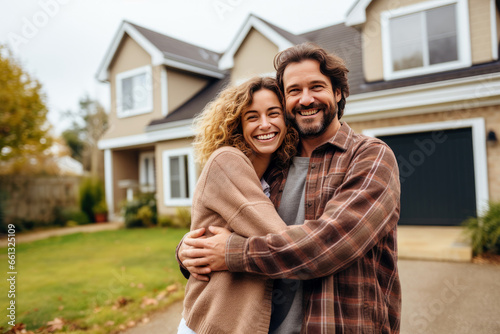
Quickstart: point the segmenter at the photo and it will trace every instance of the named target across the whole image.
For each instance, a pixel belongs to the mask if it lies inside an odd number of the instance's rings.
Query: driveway
[[[403,296],[401,334],[408,334],[422,333],[431,334],[469,334],[474,333],[495,334],[500,333],[500,266],[465,263],[422,261],[400,260],[399,265]],[[154,315],[149,323],[140,325],[124,332],[124,334],[177,334],[177,326],[180,320],[180,315],[182,308],[182,303],[173,304],[167,311]]]

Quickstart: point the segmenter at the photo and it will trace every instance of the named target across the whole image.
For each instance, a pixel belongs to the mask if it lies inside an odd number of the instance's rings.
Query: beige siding
[[[168,108],[169,112],[174,110],[187,101],[208,84],[208,80],[205,78],[170,68],[167,68],[167,76],[168,98]]]
[[[273,61],[274,57],[278,51],[278,47],[256,30],[252,28],[236,53],[234,57],[234,66],[231,73],[231,81],[236,82],[247,79],[253,76],[268,73],[274,72]]]
[[[153,78],[153,91],[154,111],[150,113],[123,118],[117,118],[116,83],[116,75],[140,67],[151,65],[151,56],[131,38],[126,35],[117,51],[114,59],[109,68],[110,74],[111,102],[111,110],[109,118],[110,128],[102,139],[107,139],[133,135],[139,134],[143,133],[146,126],[154,119],[161,118],[161,105],[156,104],[159,98],[158,96],[160,81],[158,68],[154,68],[152,72]]]
[[[382,1],[373,1],[368,7],[366,13],[367,21],[362,27],[363,63],[363,67],[365,78],[368,82],[383,80],[383,59],[381,25],[381,13],[388,10],[399,8],[422,2],[421,0],[409,0],[389,1],[386,0]],[[473,64],[488,62],[492,60],[491,45],[490,0],[469,0],[469,11],[472,57]]]
[[[176,211],[176,207],[169,207],[165,206],[164,201],[164,183],[163,152],[170,150],[191,147],[192,138],[185,139],[173,140],[171,141],[158,143],[155,148],[156,156],[156,175],[157,203],[158,215],[173,215]]]
[[[491,30],[490,0],[469,0],[469,13],[471,38],[472,64],[478,64],[492,61],[492,49],[491,45],[492,41]]]
[[[432,113],[412,116],[398,117],[385,119],[381,119],[359,122],[347,122],[355,131],[359,133],[366,129],[400,126],[416,124],[438,122],[481,117],[485,119],[485,126],[487,132],[494,129],[499,136],[500,122],[500,106],[493,106],[491,107],[486,107],[463,110],[457,110],[448,112]],[[488,170],[489,192],[490,200],[496,201],[500,201],[500,178],[497,177],[500,175],[500,144],[487,144],[487,158]]]

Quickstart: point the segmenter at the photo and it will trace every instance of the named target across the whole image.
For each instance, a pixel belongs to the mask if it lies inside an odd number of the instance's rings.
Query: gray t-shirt
[[[287,334],[300,333],[303,319],[303,286],[302,281],[287,279],[278,279],[274,281],[272,304],[273,302],[273,311],[271,317],[270,334]],[[283,192],[280,205],[277,212],[287,225],[299,225],[304,223],[305,217],[305,186],[309,163],[309,158],[305,157],[294,157],[292,165],[291,164]]]

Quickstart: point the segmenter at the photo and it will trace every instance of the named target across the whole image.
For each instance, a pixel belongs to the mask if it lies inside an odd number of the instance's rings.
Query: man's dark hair
[[[343,60],[339,57],[326,51],[322,48],[312,43],[304,43],[289,48],[277,54],[274,59],[274,66],[277,72],[276,77],[281,90],[284,92],[283,75],[286,67],[291,63],[298,63],[307,60],[316,60],[320,65],[320,70],[322,74],[330,78],[333,90],[340,89],[341,93],[341,99],[338,104],[338,120],[342,117],[344,109],[346,103],[346,99],[349,95],[349,88],[347,75],[348,71]]]

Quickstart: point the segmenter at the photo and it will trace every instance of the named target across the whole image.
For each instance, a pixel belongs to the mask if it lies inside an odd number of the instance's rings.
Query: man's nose
[[[308,106],[314,102],[314,98],[309,90],[308,91],[307,89],[303,91],[300,98],[299,103],[304,106]]]

